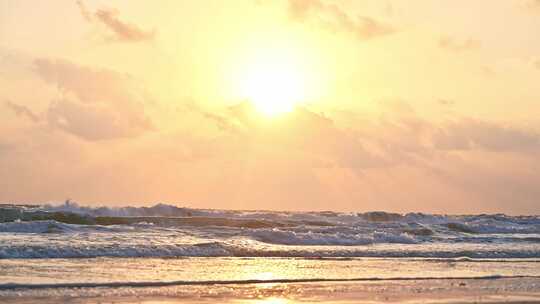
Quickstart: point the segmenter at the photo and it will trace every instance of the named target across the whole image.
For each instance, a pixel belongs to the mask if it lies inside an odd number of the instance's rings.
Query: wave
[[[150,207],[96,208],[80,206],[70,202],[60,206],[0,205],[0,258],[65,258],[120,257],[242,256],[295,257],[417,257],[524,258],[540,258],[540,216],[477,215],[438,215],[418,213],[401,214],[384,212],[344,213],[328,211],[320,212],[286,212],[217,210],[193,209],[161,204]]]
[[[487,276],[458,276],[454,277],[450,276],[444,277],[395,277],[345,278],[330,279],[326,278],[298,279],[275,279],[259,280],[255,279],[247,280],[226,280],[194,281],[162,281],[132,282],[128,281],[124,282],[91,283],[62,283],[40,284],[20,284],[14,283],[0,284],[0,290],[29,289],[49,289],[72,288],[110,288],[133,287],[156,287],[179,286],[202,285],[234,285],[257,284],[301,283],[332,282],[359,282],[382,281],[416,281],[439,280],[488,280],[528,278],[531,279],[538,279],[540,276],[516,275],[511,276],[495,275]]]
[[[50,220],[45,221],[25,222],[15,221],[17,222],[0,223],[0,232],[23,233],[44,233],[61,232],[70,231],[72,227],[71,225],[62,223],[56,221]]]
[[[462,258],[485,259],[509,259],[540,258],[540,248],[536,247],[507,246],[503,247],[483,246],[468,247],[464,246],[416,245],[412,245],[381,246],[355,246],[351,247],[339,246],[277,246],[241,240],[237,242],[205,242],[189,244],[177,244],[173,242],[163,244],[163,240],[153,241],[149,239],[143,242],[126,243],[130,241],[123,239],[118,242],[93,243],[86,241],[78,241],[30,242],[26,241],[7,245],[0,246],[0,259],[68,258],[87,258],[110,257],[126,258],[145,257],[167,258],[188,257],[283,257],[306,258],[355,258],[359,257],[388,258]],[[83,240],[88,240],[85,235]]]
[[[0,233],[22,233],[43,234],[69,233],[92,232],[107,232],[111,233],[116,232],[131,232],[136,231],[137,228],[141,228],[152,224],[141,222],[131,226],[127,226],[113,225],[109,226],[91,225],[85,225],[67,224],[52,220],[46,220],[42,221],[36,221],[26,222],[18,221],[14,222],[0,223]]]
[[[70,224],[93,225],[106,225],[133,224],[139,222],[147,222],[167,226],[183,225],[188,226],[215,226],[257,228],[262,228],[292,226],[353,226],[357,227],[366,226],[373,228],[389,228],[399,226],[416,226],[406,232],[421,235],[430,235],[442,228],[453,232],[475,234],[496,234],[533,233],[540,234],[540,216],[509,216],[500,214],[488,215],[438,215],[418,213],[399,214],[379,211],[362,213],[316,212],[284,212],[262,211],[211,210],[186,208],[163,204],[158,204],[151,207],[124,207],[118,208],[100,207],[96,208],[80,206],[74,203],[68,202],[58,206],[0,205],[0,222],[6,222],[18,220],[24,221],[51,220]]]
[[[315,245],[319,246],[323,245],[334,246],[350,246],[365,245],[379,243],[388,243],[411,244],[419,243],[416,239],[411,236],[404,233],[397,235],[391,233],[377,232],[370,234],[359,234],[335,233],[330,234],[324,233],[310,232],[301,233],[292,231],[270,230],[260,230],[258,231],[254,231],[251,235],[256,239],[265,243],[287,245]]]

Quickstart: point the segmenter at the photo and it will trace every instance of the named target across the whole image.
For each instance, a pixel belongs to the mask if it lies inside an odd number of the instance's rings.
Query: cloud
[[[500,152],[508,151],[511,152],[528,152],[536,150],[540,150],[540,133],[533,130],[521,129],[469,118],[465,118],[450,123],[440,128],[433,138],[434,147],[445,150],[463,150],[480,149],[489,151]]]
[[[533,65],[535,68],[540,70],[540,59],[536,59],[535,61],[534,59]]]
[[[90,103],[105,101],[123,106],[127,106],[145,103],[144,88],[135,79],[127,74],[123,74],[109,69],[104,69],[92,68],[75,64],[66,60],[41,58],[34,61],[34,72],[48,83],[56,86],[65,93],[74,94],[80,101]]]
[[[469,213],[475,212],[479,213],[488,211],[493,212],[510,212],[516,214],[529,214],[537,212],[535,208],[538,203],[538,197],[540,190],[537,186],[540,181],[540,174],[539,157],[532,152],[526,157],[520,157],[510,153],[488,153],[480,151],[471,150],[465,154],[452,157],[447,157],[436,162],[431,162],[425,169],[431,179],[439,180],[445,187],[454,189],[462,193],[467,197],[465,201],[456,201],[456,206],[462,205],[463,211]]]
[[[399,100],[384,100],[375,103],[371,112],[319,112],[299,106],[294,112],[277,117],[261,119],[247,101],[219,108],[216,103],[188,104],[178,111],[168,111],[164,108],[151,107],[144,87],[131,76],[108,69],[85,66],[69,61],[44,58],[32,62],[33,87],[47,91],[46,95],[36,91],[33,95],[53,99],[49,105],[24,97],[10,96],[11,105],[0,106],[0,111],[11,111],[28,120],[38,117],[40,122],[31,125],[10,121],[10,125],[0,124],[0,168],[0,179],[7,190],[0,194],[0,199],[15,201],[40,201],[73,197],[85,202],[140,201],[183,201],[195,207],[295,209],[327,209],[330,201],[333,209],[355,211],[381,209],[403,212],[411,211],[459,213],[484,212],[526,213],[536,211],[540,173],[540,137],[538,129],[446,113],[447,120],[427,120],[409,103]],[[147,113],[151,110],[162,127],[153,132]],[[48,171],[46,182],[34,173]],[[28,70],[27,64],[16,67]]]
[[[358,39],[363,41],[391,34],[397,31],[392,27],[378,21],[370,17],[362,16],[357,16],[351,17],[348,13],[338,6],[334,4],[326,4],[325,2],[317,0],[289,0],[288,5],[289,15],[291,19],[299,22],[303,22],[309,20],[314,20],[322,24],[328,29],[342,31],[352,34]]]
[[[46,82],[57,87],[65,95],[62,100],[51,103],[47,115],[49,124],[60,129],[89,140],[108,139],[139,135],[154,128],[152,123],[145,113],[145,105],[149,103],[144,88],[128,75],[122,74],[106,69],[95,69],[82,66],[63,60],[38,59],[34,61],[35,67],[33,71]],[[83,126],[83,121],[87,126]]]
[[[95,14],[96,18],[109,28],[115,35],[115,40],[121,41],[136,42],[150,40],[154,39],[155,34],[154,30],[150,32],[140,29],[138,26],[121,21],[117,16],[117,12],[103,9],[98,9]]]
[[[480,48],[481,42],[477,40],[470,38],[463,40],[457,40],[456,38],[448,36],[444,36],[439,39],[438,44],[440,48],[455,52],[459,52],[471,50]]]
[[[451,106],[455,104],[456,103],[452,100],[444,99],[438,99],[437,101],[440,105],[447,106]]]
[[[78,0],[80,1],[76,1],[76,5],[77,5],[81,14],[86,21],[91,22],[93,18],[92,14],[87,8],[82,1]]]
[[[315,0],[289,0],[288,2],[289,8],[288,6],[290,17],[300,21],[304,21],[312,11],[317,11],[325,8],[322,2]]]
[[[540,180],[538,133],[531,129],[463,117],[448,121],[429,121],[421,117],[410,104],[398,101],[377,103],[381,114],[350,112],[352,123],[345,123],[340,115],[333,113],[320,113],[300,107],[291,113],[265,121],[258,119],[249,104],[241,103],[234,106],[202,110],[198,108],[174,114],[174,119],[193,120],[194,128],[180,124],[183,130],[153,132],[145,136],[114,142],[102,140],[135,136],[145,128],[133,126],[121,113],[101,102],[81,102],[74,93],[55,100],[43,115],[52,128],[66,132],[52,132],[45,128],[21,129],[18,133],[0,129],[0,137],[10,148],[2,152],[1,165],[10,171],[8,185],[16,185],[24,180],[24,191],[2,193],[3,199],[62,199],[72,197],[88,202],[102,202],[138,200],[146,202],[157,200],[185,201],[199,207],[223,208],[223,197],[228,197],[227,208],[327,209],[330,201],[334,209],[355,211],[381,209],[397,211],[452,212],[526,212],[534,209]],[[31,173],[47,169],[51,178],[45,183]],[[91,142],[79,141],[77,137]]]
[[[206,163],[211,161],[213,167],[228,168],[249,168],[246,182],[252,190],[261,192],[270,197],[286,200],[287,194],[296,195],[296,192],[279,186],[279,181],[294,184],[308,192],[310,188],[325,189],[325,199],[345,199],[335,203],[350,208],[373,208],[379,206],[393,210],[409,210],[411,205],[422,210],[450,212],[483,212],[487,210],[525,212],[533,207],[533,198],[538,192],[536,185],[540,180],[538,164],[540,152],[540,133],[531,129],[465,117],[457,117],[449,121],[429,121],[420,116],[410,104],[399,101],[386,101],[378,103],[381,114],[363,116],[359,113],[348,113],[354,123],[343,123],[339,115],[318,113],[301,107],[269,124],[252,118],[249,106],[243,103],[219,112],[219,119],[205,118],[208,123],[235,125],[234,132],[226,130],[205,143],[199,142],[198,149],[210,153],[198,154],[201,158],[189,162]],[[258,197],[245,188],[242,196],[264,201],[264,196]],[[306,194],[303,200],[312,200],[326,206],[325,202]],[[329,194],[337,188],[348,195]],[[362,207],[354,205],[360,197],[364,198]],[[326,182],[320,183],[319,176],[325,176]],[[327,183],[335,183],[329,190]],[[294,172],[294,179],[289,176],[289,172]],[[355,196],[355,202],[346,201]],[[513,208],[506,207],[511,200]],[[477,209],[471,210],[471,203]]]
[[[38,122],[40,121],[40,117],[30,110],[28,107],[21,105],[16,104],[8,100],[5,103],[6,107],[12,110],[17,116],[21,116],[26,118],[32,121],[33,122]]]
[[[325,168],[330,167],[350,169],[359,174],[366,169],[386,167],[389,165],[389,160],[375,149],[371,149],[358,132],[350,130],[343,129],[337,126],[333,120],[323,114],[313,112],[305,108],[297,108],[290,116],[279,125],[277,131],[263,129],[259,130],[255,129],[257,137],[265,139],[264,144],[271,145],[273,143],[285,149],[289,148],[300,153],[304,153],[313,157],[311,162],[315,168]],[[286,132],[278,130],[287,130]]]
[[[530,128],[521,127],[464,116],[454,115],[444,121],[430,121],[417,114],[412,107],[405,102],[396,101],[378,105],[385,112],[378,118],[363,122],[364,128],[368,130],[363,133],[367,140],[380,143],[391,151],[393,156],[399,155],[399,151],[405,151],[415,154],[419,157],[429,157],[436,153],[445,153],[449,151],[478,151],[498,153],[519,153],[530,154],[540,149],[540,131]]]
[[[234,105],[208,111],[196,106],[190,106],[188,111],[182,112],[185,118],[188,113],[202,120],[198,125],[208,126],[210,124],[216,127],[221,133],[211,133],[212,148],[207,149],[214,152],[204,154],[210,157],[216,157],[216,154],[224,158],[231,157],[226,162],[239,160],[245,151],[255,151],[262,154],[256,158],[261,160],[271,158],[277,155],[298,154],[298,155],[306,153],[311,156],[305,159],[316,167],[350,167],[360,171],[365,168],[383,166],[387,164],[374,152],[366,148],[359,137],[353,132],[342,130],[334,124],[333,120],[320,113],[313,112],[305,108],[299,107],[292,112],[277,118],[270,123],[257,112],[249,102],[241,102]],[[280,161],[287,161],[283,157]],[[216,129],[207,129],[212,132]]]
[[[323,114],[313,112],[305,108],[300,107],[269,124],[257,117],[257,112],[247,103],[243,102],[233,106],[229,107],[218,115],[214,114],[204,113],[203,117],[225,132],[223,139],[227,142],[214,141],[214,144],[228,146],[229,141],[236,144],[235,153],[252,149],[264,154],[260,159],[266,158],[270,155],[305,154],[310,155],[305,160],[317,168],[335,167],[340,168],[350,168],[357,172],[370,168],[384,167],[389,165],[389,161],[366,145],[360,135],[355,132],[340,129],[333,120]],[[231,149],[226,153],[221,153],[227,155],[231,154]]]
[[[230,108],[226,109],[225,113],[221,113],[215,110],[211,111],[205,110],[192,100],[184,100],[182,107],[179,108],[178,111],[181,115],[191,114],[195,114],[212,123],[220,130],[226,132],[238,132],[238,125],[228,116]]]
[[[113,139],[137,136],[148,130],[149,126],[143,122],[132,121],[122,113],[105,106],[91,104],[91,105],[74,102],[66,100],[59,100],[52,103],[47,112],[47,120],[50,126],[60,129],[84,139],[92,141]]]
[[[487,66],[484,66],[480,68],[480,69],[483,74],[488,77],[491,77],[496,75],[496,71],[491,67]]]
[[[125,42],[139,42],[153,40],[155,36],[155,31],[145,31],[138,26],[121,20],[118,16],[119,14],[116,10],[102,9],[98,9],[93,13],[88,10],[82,1],[77,1],[77,4],[84,19],[89,22],[95,22],[104,25],[113,35],[107,38],[107,40]]]
[[[236,138],[235,142],[241,152],[247,145],[281,147],[285,151],[291,150],[304,151],[316,159],[317,166],[347,168],[359,173],[367,169],[382,168],[405,165],[423,166],[423,163],[450,152],[457,151],[469,152],[474,151],[482,151],[496,153],[519,153],[527,155],[540,150],[540,133],[534,130],[464,117],[458,117],[450,121],[436,123],[428,121],[419,116],[408,103],[397,101],[386,101],[379,104],[383,114],[377,118],[366,118],[357,129],[346,129],[336,123],[333,118],[300,107],[273,123],[270,128],[255,118],[256,114],[247,104],[241,103],[219,114],[209,113],[202,115],[206,120],[213,123],[221,130],[228,134],[227,139]],[[445,100],[443,104],[451,103]]]
[[[533,10],[537,10],[540,9],[540,0],[528,0],[525,4],[525,8]]]

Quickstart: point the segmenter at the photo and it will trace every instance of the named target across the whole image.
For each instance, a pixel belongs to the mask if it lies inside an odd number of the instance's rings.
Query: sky
[[[164,202],[195,208],[364,211],[381,210],[397,212],[536,214],[540,213],[540,0],[459,0],[453,1],[431,0],[312,0],[90,1],[0,0],[0,201],[6,203],[61,202],[69,198],[84,205],[146,205]]]

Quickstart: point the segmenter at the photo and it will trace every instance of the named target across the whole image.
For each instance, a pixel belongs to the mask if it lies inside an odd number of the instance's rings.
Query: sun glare
[[[260,113],[271,116],[289,112],[293,110],[298,103],[302,102],[305,97],[306,91],[305,76],[300,66],[292,57],[273,55],[272,56],[259,58],[250,63],[247,68],[240,85],[243,97],[249,100]]]
[[[256,66],[248,74],[243,87],[243,95],[252,102],[256,109],[267,115],[274,115],[288,112],[294,109],[295,104],[299,102],[302,98],[302,90],[301,75],[293,68],[282,63],[274,64],[264,62]]]

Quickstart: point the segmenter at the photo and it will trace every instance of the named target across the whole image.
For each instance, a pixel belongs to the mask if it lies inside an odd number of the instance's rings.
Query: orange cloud
[[[25,194],[1,193],[0,197],[27,197],[43,199],[73,197],[86,202],[120,200],[124,201],[181,200],[196,206],[239,208],[325,209],[332,200],[335,209],[362,211],[378,207],[398,211],[413,208],[424,211],[471,212],[490,210],[516,212],[534,209],[534,198],[538,196],[540,141],[540,134],[534,130],[468,118],[458,118],[449,122],[430,122],[417,115],[410,105],[398,102],[385,104],[381,117],[371,116],[359,123],[345,127],[336,121],[340,118],[299,108],[288,116],[268,124],[248,119],[250,109],[244,104],[209,112],[205,116],[196,110],[181,113],[183,120],[198,116],[197,126],[234,124],[234,129],[209,129],[203,134],[191,129],[182,132],[166,133],[161,130],[145,137],[116,142],[96,141],[89,145],[73,140],[66,133],[90,140],[113,139],[131,135],[135,129],[104,104],[59,100],[52,103],[47,113],[48,125],[66,132],[48,132],[40,124],[33,129],[0,137],[0,146],[17,147],[4,149],[0,163],[4,168],[18,167],[17,174],[9,176],[13,180],[25,180]],[[31,173],[46,168],[51,172],[49,186],[31,177]],[[76,167],[63,167],[65,153],[74,153]],[[108,156],[92,161],[95,154]],[[25,141],[28,131],[32,134],[29,142]],[[155,183],[154,176],[159,176],[160,183]],[[85,154],[77,149],[89,148]],[[472,201],[476,209],[470,210]],[[513,208],[507,208],[509,200]]]
[[[492,123],[475,119],[466,118],[451,122],[439,129],[433,137],[434,147],[446,150],[465,150],[478,149],[503,152],[505,151],[518,152],[530,152],[536,150],[540,150],[540,133],[533,130],[521,129],[514,127]]]
[[[525,7],[534,10],[538,10],[540,7],[540,0],[529,0],[525,5]]]
[[[48,122],[52,126],[89,140],[107,139],[134,136],[153,129],[152,123],[145,113],[145,106],[147,99],[144,89],[128,76],[105,69],[94,69],[77,65],[68,61],[60,60],[36,59],[34,72],[46,82],[59,88],[67,97],[51,103],[47,113]]]
[[[117,10],[99,9],[96,12],[92,13],[86,8],[82,1],[76,1],[83,18],[89,22],[98,22],[106,27],[114,36],[108,37],[109,40],[125,42],[137,42],[153,40],[155,36],[155,31],[147,31],[143,30],[136,25],[125,22],[119,19]]]
[[[461,41],[449,36],[444,36],[439,39],[438,43],[439,47],[450,51],[457,52],[471,50],[479,48],[481,45],[480,41],[470,38]]]
[[[535,68],[540,69],[540,59],[535,59],[537,60],[534,60],[533,64]]]
[[[47,119],[50,126],[60,129],[84,139],[89,140],[105,140],[136,136],[141,134],[146,131],[150,130],[150,126],[146,120],[134,120],[130,117],[109,107],[97,105],[91,105],[65,100],[58,100],[50,104],[47,113]]]
[[[369,17],[359,15],[352,17],[337,5],[333,4],[326,4],[325,2],[317,0],[288,0],[289,15],[293,20],[301,22],[311,19],[315,20],[332,30],[344,31],[353,35],[360,40],[367,40],[391,34],[397,31],[392,27]]]
[[[5,102],[6,107],[7,107],[13,111],[17,116],[20,116],[25,117],[29,119],[33,122],[38,122],[40,119],[38,115],[31,111],[28,107],[21,105],[16,104],[8,100],[8,101]]]

